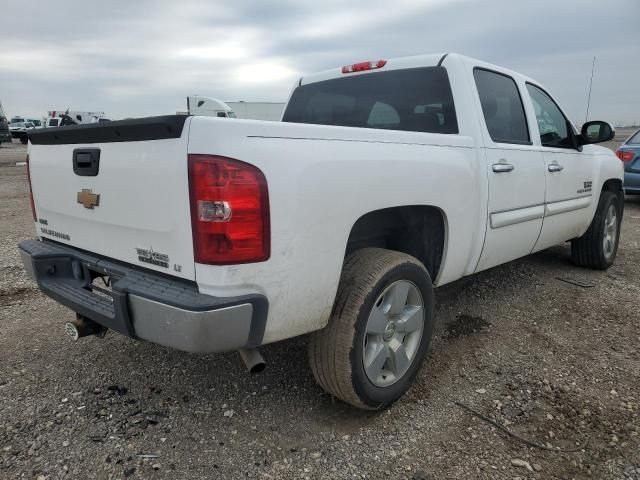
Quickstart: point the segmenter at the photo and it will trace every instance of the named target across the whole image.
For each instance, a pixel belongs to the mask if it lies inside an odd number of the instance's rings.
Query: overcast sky
[[[293,1],[218,1],[67,0],[14,2],[2,1],[0,18],[0,98],[8,116],[18,114],[40,116],[51,109],[100,110],[112,118],[173,113],[186,108],[185,96],[192,94],[211,96],[229,101],[285,101],[294,81],[302,74],[364,60],[440,52],[458,52],[514,69],[538,80],[548,87],[576,123],[584,120],[592,57],[597,56],[590,117],[620,123],[640,122],[640,0],[479,0]]]

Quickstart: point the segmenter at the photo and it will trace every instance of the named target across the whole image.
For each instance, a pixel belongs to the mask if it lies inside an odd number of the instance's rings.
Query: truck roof
[[[454,58],[471,60],[479,66],[490,69],[495,69],[508,74],[534,83],[538,82],[517,72],[481,60],[455,53],[435,53],[386,59],[382,71],[411,68],[437,66],[445,62],[445,60]],[[299,85],[303,85],[343,77],[342,67],[338,67],[306,75],[300,78]],[[352,73],[350,75],[368,74],[378,72],[378,68]],[[374,64],[380,59],[371,59]]]

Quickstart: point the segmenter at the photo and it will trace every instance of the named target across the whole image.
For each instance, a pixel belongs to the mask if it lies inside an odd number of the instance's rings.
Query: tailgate
[[[191,228],[187,166],[187,150],[189,118],[184,116],[166,116],[87,125],[45,129],[30,135],[29,168],[37,220],[37,231],[40,236],[121,261],[191,280],[195,279]]]

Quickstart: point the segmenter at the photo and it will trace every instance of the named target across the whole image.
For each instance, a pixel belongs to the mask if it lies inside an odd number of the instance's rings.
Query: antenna
[[[591,97],[592,87],[596,58],[594,55],[593,60],[592,67],[588,97],[587,107],[585,119],[585,124],[588,120],[589,111],[590,105],[590,101]]]

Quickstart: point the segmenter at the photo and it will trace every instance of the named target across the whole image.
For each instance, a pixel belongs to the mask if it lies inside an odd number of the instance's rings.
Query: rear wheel
[[[600,197],[598,206],[590,227],[582,237],[572,240],[571,245],[573,262],[577,265],[602,270],[609,268],[614,263],[618,247],[623,206],[621,196],[612,191],[603,191]]]
[[[20,137],[20,142],[23,144],[27,144],[28,142],[28,136],[26,135],[24,135]]]
[[[344,401],[360,408],[375,410],[386,407],[402,396],[413,382],[428,351],[433,327],[433,288],[428,272],[418,260],[408,255],[383,249],[366,248],[349,255],[345,263],[332,315],[326,328],[312,334],[309,346],[310,364],[316,381],[328,392]]]

